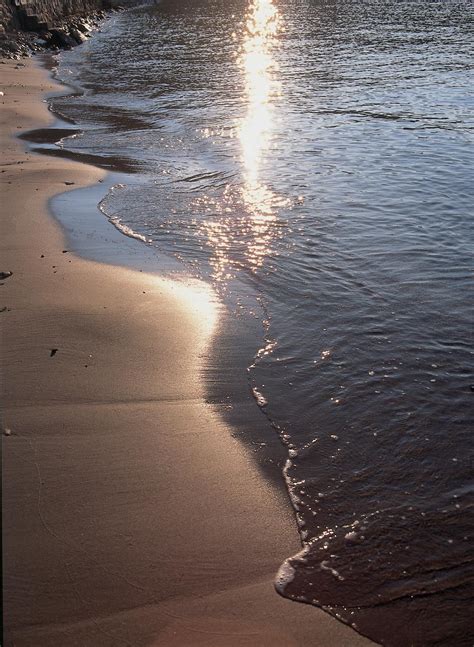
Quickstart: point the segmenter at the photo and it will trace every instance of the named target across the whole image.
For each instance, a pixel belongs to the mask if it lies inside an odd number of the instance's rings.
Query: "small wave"
[[[114,193],[118,190],[126,188],[124,184],[119,183],[114,185],[110,188],[108,193],[101,201],[98,205],[99,209],[116,228],[122,233],[127,236],[141,241],[145,243],[151,243],[152,240],[141,234],[135,231],[130,227],[124,223],[118,215],[109,214],[106,209],[105,205],[109,195]]]
[[[150,243],[152,239],[149,239],[145,236],[136,232],[128,226],[121,222],[120,218],[113,216],[108,216],[109,221],[122,233],[129,237],[134,238],[141,241],[146,243]]]
[[[255,398],[259,407],[264,407],[268,405],[268,401],[265,397],[256,387],[252,387],[252,393]]]
[[[56,144],[59,148],[63,148],[66,146],[69,141],[78,139],[82,137],[83,136],[83,132],[78,130],[73,130],[69,133],[68,133],[59,139],[56,143]]]

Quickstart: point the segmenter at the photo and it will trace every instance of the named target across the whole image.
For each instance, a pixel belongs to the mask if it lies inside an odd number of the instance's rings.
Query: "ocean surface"
[[[60,143],[79,154],[95,155],[116,170],[126,170],[125,179],[103,198],[100,209],[118,228],[145,241],[160,255],[177,257],[186,272],[210,282],[232,313],[247,312],[260,319],[263,333],[248,358],[248,388],[289,449],[285,473],[304,548],[284,564],[275,582],[282,595],[320,606],[384,645],[473,646],[472,604],[473,340],[473,97],[473,2],[411,0],[167,0],[116,15],[86,44],[60,56],[59,77],[83,89],[84,94],[54,100],[54,110],[77,122],[82,132]]]

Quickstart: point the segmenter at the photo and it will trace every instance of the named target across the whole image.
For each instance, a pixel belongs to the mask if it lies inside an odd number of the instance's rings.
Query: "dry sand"
[[[2,63],[2,218],[0,270],[14,273],[0,285],[2,334],[4,412],[3,459],[3,541],[5,645],[13,647],[138,646],[363,646],[371,643],[320,610],[285,600],[274,592],[273,577],[283,559],[300,549],[292,511],[284,494],[260,476],[248,451],[234,437],[216,409],[206,405],[199,367],[200,356],[211,341],[219,308],[206,288],[170,282],[153,275],[84,260],[65,250],[65,236],[47,211],[47,201],[53,194],[99,181],[101,170],[66,160],[28,153],[15,135],[27,129],[44,126],[53,121],[42,97],[56,88],[45,71],[31,59],[18,68],[15,62]]]

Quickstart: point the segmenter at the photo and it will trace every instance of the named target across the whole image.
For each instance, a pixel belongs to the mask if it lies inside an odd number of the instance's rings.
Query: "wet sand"
[[[63,232],[48,213],[47,202],[56,193],[98,182],[104,173],[94,167],[26,152],[24,143],[14,137],[24,130],[45,127],[53,120],[43,100],[44,93],[59,89],[37,63],[28,59],[21,68],[14,62],[2,63],[2,203],[1,270],[14,272],[0,285],[4,406],[3,423],[3,545],[5,645],[18,647],[87,646],[230,646],[279,645],[359,646],[372,643],[318,609],[291,602],[276,595],[272,580],[281,562],[300,548],[293,512],[284,494],[257,471],[250,451],[238,441],[216,407],[206,404],[200,368],[201,355],[220,338],[213,336],[220,308],[206,287],[172,282],[147,273],[83,260],[67,250]]]

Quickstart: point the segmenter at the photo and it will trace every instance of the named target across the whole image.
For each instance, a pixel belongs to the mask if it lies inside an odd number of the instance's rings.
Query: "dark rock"
[[[21,19],[23,29],[27,31],[41,31],[48,30],[50,27],[48,21],[35,14],[23,14],[22,21]]]
[[[6,52],[15,53],[18,51],[19,45],[17,42],[11,39],[6,39],[1,41],[2,49],[2,50]]]
[[[9,271],[1,271],[0,274],[0,280],[4,280],[12,276],[13,272]]]
[[[62,29],[52,29],[50,32],[51,36],[48,45],[51,47],[57,47],[65,49],[69,49],[76,46],[77,44],[76,40],[73,38]]]
[[[76,28],[81,32],[84,34],[88,34],[92,31],[93,27],[89,23],[84,21],[85,22],[79,22],[76,24]]]
[[[49,30],[51,27],[50,23],[46,21],[40,21],[38,24],[37,32],[42,32],[49,31]]]
[[[87,40],[87,37],[80,31],[78,29],[72,28],[70,32],[71,37],[75,40],[77,44],[81,44]]]

